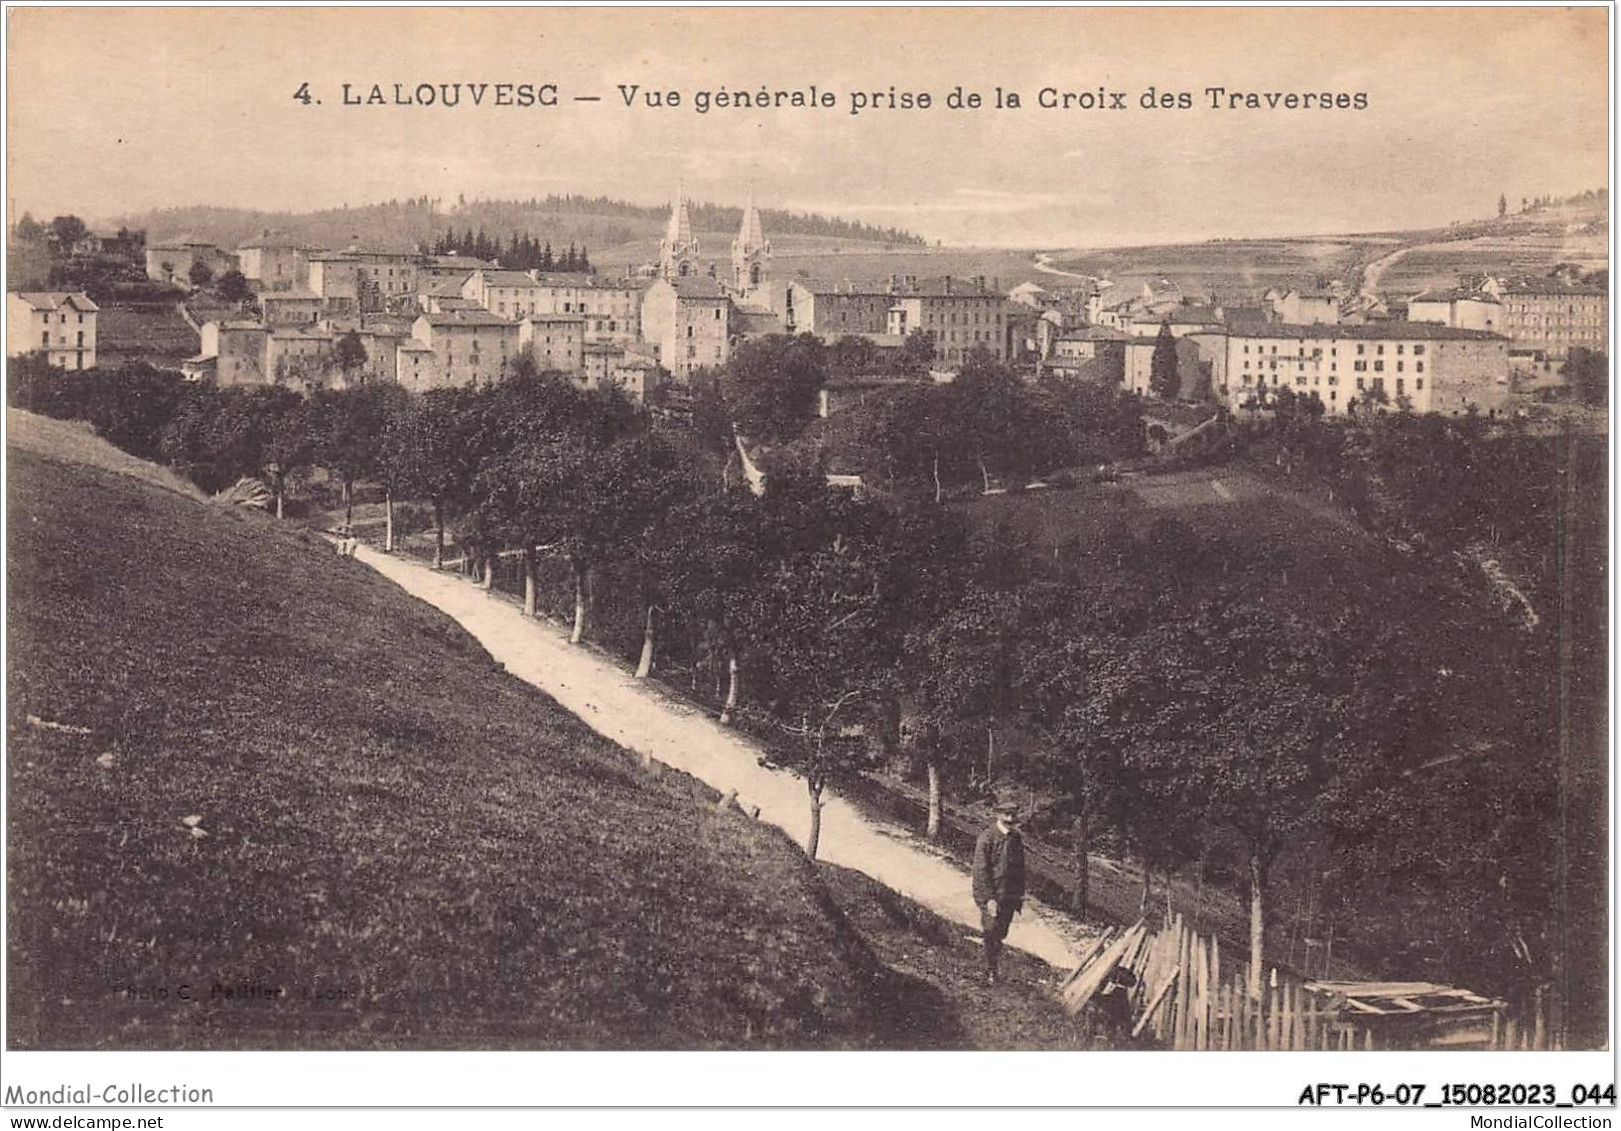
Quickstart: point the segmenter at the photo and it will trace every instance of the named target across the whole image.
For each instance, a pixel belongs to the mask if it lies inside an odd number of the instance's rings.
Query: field
[[[196,355],[200,347],[200,337],[185,321],[177,307],[169,305],[143,305],[126,307],[103,306],[98,318],[97,331],[98,363],[109,367],[137,360],[174,368],[179,362]]]
[[[975,498],[957,506],[978,529],[1006,523],[1024,541],[1031,560],[1052,561],[1066,553],[1077,553],[1101,576],[1119,568],[1109,547],[1111,528],[1119,527],[1142,536],[1164,519],[1184,524],[1198,539],[1196,567],[1224,580],[1251,577],[1278,599],[1294,598],[1307,606],[1324,591],[1348,598],[1371,589],[1380,573],[1368,567],[1384,551],[1337,509],[1283,489],[1241,467],[1232,465],[1160,474],[1128,474],[1120,482]]]
[[[1572,262],[1587,271],[1602,269],[1608,264],[1608,236],[1597,233],[1542,232],[1478,237],[1473,239],[1420,245],[1405,253],[1382,275],[1381,288],[1394,296],[1410,295],[1426,289],[1456,287],[1462,274],[1544,275],[1557,263]]]
[[[1202,243],[1066,252],[1054,256],[1054,265],[1069,271],[1105,277],[1115,284],[1105,301],[1127,297],[1144,283],[1168,279],[1192,296],[1215,295],[1222,299],[1245,298],[1256,300],[1270,287],[1313,287],[1319,279],[1346,279],[1360,263],[1393,245],[1394,241],[1379,237],[1219,240]]]
[[[302,530],[252,511],[219,509],[121,473],[124,458],[84,436],[59,453],[60,424],[11,433],[8,712],[9,1037],[12,1048],[685,1048],[1062,1047],[1074,1026],[1040,994],[1038,963],[1013,961],[1014,983],[994,1003],[972,986],[973,948],[904,900],[828,869],[819,874],[780,833],[716,806],[713,791],[673,771],[650,772],[496,665],[458,626]]]

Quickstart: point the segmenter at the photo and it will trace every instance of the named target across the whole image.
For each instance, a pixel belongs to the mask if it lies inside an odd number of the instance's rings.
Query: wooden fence
[[[1223,956],[1219,938],[1199,935],[1177,914],[1158,931],[1150,931],[1143,920],[1123,930],[1111,929],[1095,941],[1060,989],[1060,997],[1071,1014],[1083,1014],[1122,969],[1130,971],[1136,983],[1123,991],[1130,1004],[1131,1030],[1106,1035],[1113,1043],[1184,1050],[1342,1050],[1383,1048],[1466,1047],[1497,1049],[1536,1049],[1552,1047],[1543,996],[1539,995],[1529,1020],[1507,1017],[1502,1003],[1461,990],[1421,983],[1307,983],[1271,972],[1258,998],[1249,995],[1247,955]]]

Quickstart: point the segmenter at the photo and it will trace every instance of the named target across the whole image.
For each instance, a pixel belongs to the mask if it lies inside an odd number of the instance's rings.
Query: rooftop
[[[668,280],[669,284],[680,298],[696,300],[725,300],[726,294],[718,282],[712,278],[687,276]]]
[[[1248,326],[1229,330],[1229,336],[1238,337],[1288,339],[1437,340],[1462,340],[1503,341],[1502,336],[1491,332],[1456,328],[1438,324],[1391,320],[1359,325],[1335,324],[1317,324],[1307,325],[1280,323]]]
[[[540,285],[527,274],[521,271],[498,269],[485,269],[481,272],[486,286],[529,288],[535,288]]]
[[[421,315],[432,326],[461,326],[516,329],[517,323],[479,308],[461,310],[451,310]]]
[[[1503,280],[1504,294],[1594,296],[1603,296],[1608,293],[1604,287],[1587,284],[1572,284],[1553,277],[1523,277]]]
[[[94,312],[100,309],[84,292],[56,292],[15,292],[17,297],[37,310],[46,311],[55,311],[64,305],[80,312]]]
[[[1493,304],[1499,304],[1497,298],[1486,292],[1457,289],[1450,290],[1428,291],[1409,297],[1408,303],[1470,301]]]

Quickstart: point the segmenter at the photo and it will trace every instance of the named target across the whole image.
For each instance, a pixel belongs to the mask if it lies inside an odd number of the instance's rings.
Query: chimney
[[[950,296],[953,292],[953,282],[952,278],[949,274],[944,276],[943,284],[944,286],[944,293]]]

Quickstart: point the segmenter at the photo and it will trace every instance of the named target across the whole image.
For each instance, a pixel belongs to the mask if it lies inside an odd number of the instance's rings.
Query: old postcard
[[[223,1111],[253,1105],[854,1104],[1612,1108],[1609,563],[1611,9],[1525,8],[14,8],[7,10],[6,1107]],[[1061,1070],[962,1072],[937,1053],[1064,1052]],[[270,1052],[430,1055],[323,1059],[296,1083],[262,1068]],[[800,1053],[861,1052],[835,1089]],[[625,1081],[628,1051],[707,1055],[657,1059]]]

